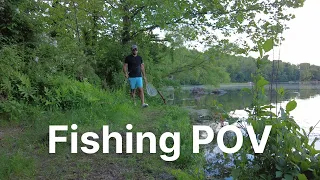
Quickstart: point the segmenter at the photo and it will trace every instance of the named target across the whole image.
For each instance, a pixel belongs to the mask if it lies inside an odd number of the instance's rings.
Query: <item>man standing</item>
[[[137,55],[138,51],[138,49],[137,45],[132,45],[131,50],[132,52],[133,53],[125,58],[125,62],[123,66],[123,72],[125,73],[125,77],[129,80],[131,91],[131,97],[132,97],[135,104],[135,97],[136,89],[138,89],[140,98],[141,100],[142,107],[148,107],[148,103],[147,105],[144,101],[143,82],[142,77],[143,74],[143,78],[147,83],[147,80],[145,74],[145,70],[144,65],[142,59],[142,57]]]

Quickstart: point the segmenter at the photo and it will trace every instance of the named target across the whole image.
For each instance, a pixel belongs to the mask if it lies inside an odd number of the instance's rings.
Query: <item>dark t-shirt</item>
[[[141,64],[143,64],[142,57],[141,57],[137,55],[137,56],[130,55],[125,58],[125,63],[129,64],[128,65],[128,69],[129,77],[142,77],[141,72]]]

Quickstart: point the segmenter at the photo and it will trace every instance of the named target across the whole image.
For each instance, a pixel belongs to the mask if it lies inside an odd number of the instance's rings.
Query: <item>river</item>
[[[252,95],[246,92],[244,92],[240,89],[246,88],[250,88],[251,84],[241,84],[221,85],[219,89],[212,86],[183,86],[179,92],[175,91],[167,91],[168,104],[175,104],[186,108],[192,111],[203,112],[208,112],[213,105],[221,104],[223,110],[229,113],[233,117],[246,119],[247,114],[244,109],[250,106],[252,102]],[[277,107],[277,109],[273,109],[273,112],[278,112],[280,107],[286,108],[286,103],[293,99],[297,102],[297,106],[290,114],[295,119],[296,123],[308,133],[310,126],[315,126],[320,119],[319,113],[320,105],[320,85],[291,84],[278,84],[277,86],[273,86],[273,88],[279,90],[282,86],[285,90],[284,97],[279,97],[275,92],[266,87],[266,96],[262,103],[263,104],[271,104]],[[315,128],[310,135],[310,140],[312,140],[316,137],[320,138],[320,122]],[[320,150],[320,139],[316,143],[316,149]],[[196,94],[191,92],[196,88]]]
[[[241,119],[245,120],[248,115],[245,109],[249,107],[252,103],[252,95],[242,90],[243,88],[247,88],[251,89],[252,85],[250,82],[245,84],[232,84],[222,85],[218,88],[211,86],[182,86],[179,90],[175,90],[172,88],[168,88],[165,92],[168,100],[168,104],[178,105],[187,109],[190,113],[196,124],[212,125],[218,123],[213,123],[212,112],[216,111],[225,113],[236,119]],[[264,105],[271,104],[276,107],[272,111],[277,114],[280,108],[281,107],[285,109],[286,105],[290,100],[294,100],[297,102],[297,106],[290,114],[299,126],[309,133],[310,126],[315,126],[320,120],[319,112],[320,108],[320,85],[300,84],[302,83],[294,84],[279,84],[273,87],[273,91],[271,87],[266,87],[266,95],[261,102]],[[221,171],[224,167],[233,166],[233,164],[228,163],[223,166],[223,157],[222,160],[218,158],[221,151],[215,143],[211,143],[205,147],[205,158],[209,164],[206,171],[206,175],[209,177],[221,177],[221,179],[233,179],[227,176],[223,178]],[[311,143],[317,136],[320,139],[320,122],[310,134],[309,139]],[[282,87],[285,89],[285,94],[281,97],[274,92]],[[315,149],[320,150],[320,140],[316,140]],[[234,120],[229,119],[229,124],[234,123]]]

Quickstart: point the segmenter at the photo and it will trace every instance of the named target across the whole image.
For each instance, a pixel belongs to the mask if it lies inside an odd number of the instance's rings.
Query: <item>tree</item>
[[[312,76],[311,72],[310,71],[310,64],[308,63],[302,63],[299,65],[300,73],[300,81],[307,81],[311,80]]]
[[[221,33],[226,36],[230,36],[234,33],[250,35],[251,39],[257,42],[263,38],[270,37],[274,37],[285,29],[283,22],[294,18],[293,14],[286,13],[288,8],[297,8],[303,6],[304,0],[290,0],[280,1],[276,0],[261,2],[256,0],[252,1],[231,1],[227,0],[201,1],[152,1],[130,0],[105,1],[99,0],[90,1],[86,0],[68,1],[60,1],[54,0],[51,6],[55,5],[55,9],[49,9],[49,14],[53,15],[53,12],[63,9],[65,16],[60,17],[66,20],[73,16],[73,23],[77,26],[83,26],[82,19],[91,19],[91,31],[95,35],[106,35],[116,38],[123,44],[135,41],[140,36],[144,36],[155,37],[151,30],[159,28],[168,32],[176,32],[183,35],[184,38],[189,40],[197,38],[197,35],[216,35],[210,37],[216,37]],[[74,34],[79,35],[79,29],[73,27]],[[207,38],[212,42],[218,39]]]
[[[138,36],[142,34],[152,34],[152,30],[159,28],[168,31],[177,31],[183,34],[186,39],[196,39],[197,35],[204,35],[209,33],[211,29],[215,35],[222,33],[227,36],[233,33],[243,33],[250,34],[253,41],[258,41],[265,37],[273,37],[284,30],[285,26],[279,22],[292,19],[294,16],[286,13],[286,9],[301,7],[305,0],[292,0],[280,1],[276,0],[264,2],[256,1],[231,1],[227,0],[201,1],[149,1],[127,0],[121,0],[119,1],[106,1],[107,5],[106,10],[110,12],[113,16],[106,19],[112,22],[116,22],[116,30],[121,32],[121,42],[125,44],[133,40]],[[261,14],[265,14],[266,18],[261,18]],[[270,16],[272,20],[267,20]]]
[[[297,8],[303,6],[304,0],[287,0],[283,1],[273,0],[262,2],[257,0],[251,1],[222,0],[206,1],[151,1],[129,0],[49,0],[44,1],[28,0],[27,2],[32,4],[33,10],[28,11],[25,15],[40,22],[39,27],[45,35],[41,35],[42,41],[57,41],[58,55],[53,57],[59,70],[68,72],[79,79],[84,79],[86,66],[92,69],[110,86],[119,80],[115,79],[120,72],[121,63],[129,48],[129,44],[134,43],[143,48],[147,60],[156,62],[151,59],[161,54],[156,52],[150,47],[158,47],[152,43],[165,45],[169,47],[165,53],[172,53],[187,40],[193,40],[202,35],[205,42],[215,48],[216,52],[220,50],[234,54],[246,53],[250,49],[248,41],[261,42],[268,38],[275,44],[279,40],[278,36],[285,28],[284,22],[295,17],[287,13],[289,8]],[[211,62],[207,67],[196,58],[191,58],[195,61],[189,61],[187,66],[201,64],[202,69],[192,67],[192,73],[197,75],[199,70],[206,71],[207,76],[214,77],[222,75],[223,69],[208,68],[219,61]],[[179,58],[171,58],[176,65],[165,71],[159,77],[172,73],[179,68],[186,72],[191,71],[180,63]],[[232,44],[226,39],[234,34],[242,34],[249,37],[246,41],[242,41]],[[167,33],[165,39],[159,39],[154,32],[156,28],[163,30]],[[250,80],[250,73],[243,73],[244,81]],[[216,58],[209,58],[210,62]],[[65,59],[74,59],[69,62]],[[152,51],[155,56],[150,56]],[[116,51],[112,50],[116,47]]]
[[[34,1],[10,0],[7,1],[0,1],[0,17],[1,15],[0,22],[0,49],[4,45],[15,43],[24,43],[30,46],[35,46],[31,43],[34,42],[36,38],[36,34],[38,31],[37,25],[37,21],[33,20],[25,14],[33,10]]]
[[[310,71],[312,75],[312,76],[311,80],[318,81],[320,81],[320,67],[319,66],[311,65],[310,67]]]

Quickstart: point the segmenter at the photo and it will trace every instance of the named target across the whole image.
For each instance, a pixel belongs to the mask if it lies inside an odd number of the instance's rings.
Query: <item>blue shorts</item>
[[[132,89],[141,88],[143,87],[143,84],[142,77],[131,77],[129,78],[128,79],[130,84],[130,88]]]

